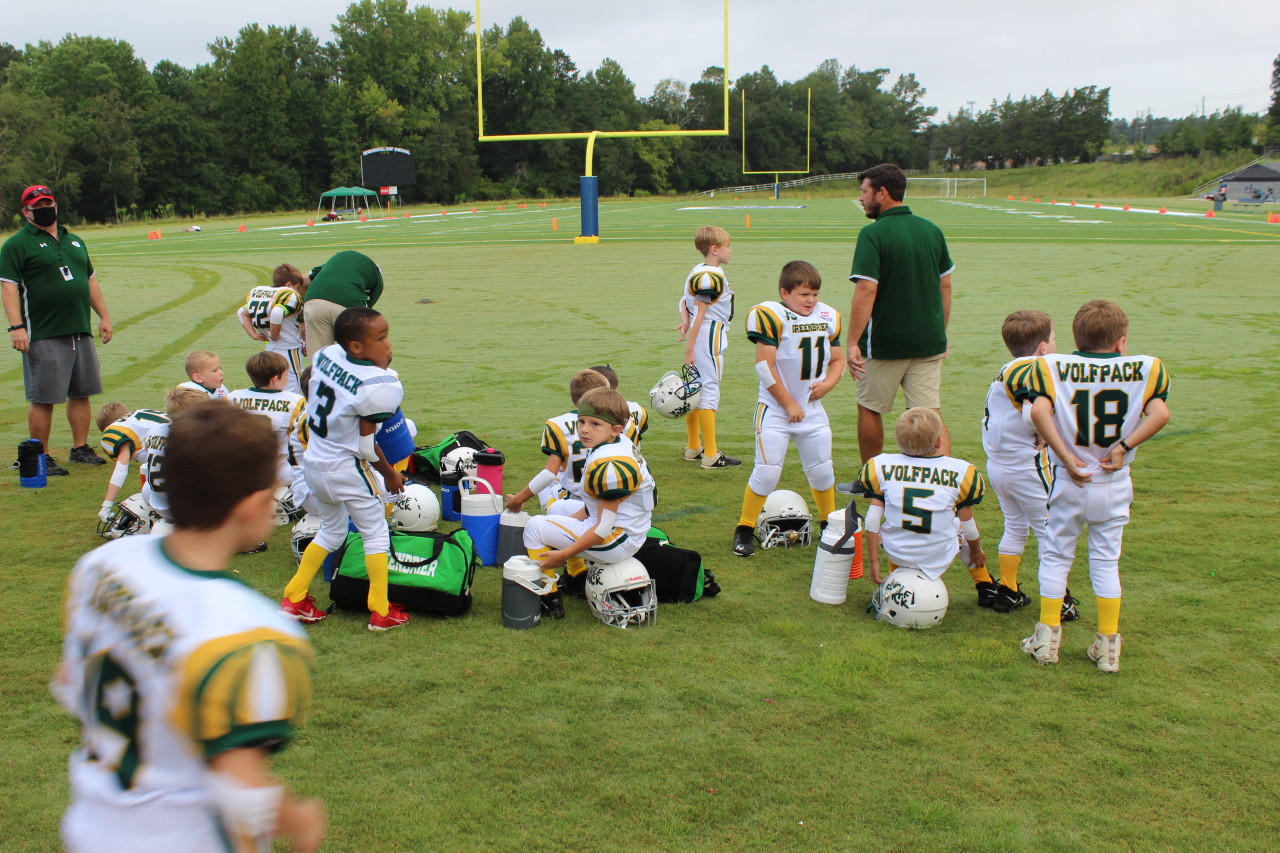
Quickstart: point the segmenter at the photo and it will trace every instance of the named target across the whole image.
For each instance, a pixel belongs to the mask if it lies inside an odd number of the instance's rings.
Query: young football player
[[[1038,356],[1057,352],[1052,318],[1042,311],[1020,310],[1008,315],[1002,326],[1002,338],[1014,358],[1003,366],[989,387],[982,423],[982,441],[987,457],[988,481],[996,493],[1004,519],[1004,532],[997,549],[1000,572],[999,581],[994,580],[984,565],[968,569],[978,589],[978,604],[1004,614],[1029,603],[1032,599],[1020,590],[1017,577],[1029,529],[1042,551],[1045,543],[1046,503],[1053,477],[1044,445],[1030,424],[1030,406],[1016,398],[1016,392]],[[1076,603],[1067,591],[1064,598],[1062,617],[1066,621],[1078,618]]]
[[[249,293],[245,303],[238,311],[238,317],[247,334],[254,339],[265,342],[267,351],[280,353],[290,365],[286,390],[296,393],[302,393],[300,377],[305,359],[305,326],[303,322],[302,301],[308,287],[308,277],[288,263],[277,266],[273,272],[272,284],[255,287]]]
[[[524,543],[531,558],[537,560],[547,576],[554,576],[556,569],[579,557],[612,564],[634,555],[644,543],[649,531],[654,501],[654,481],[643,458],[624,433],[630,415],[625,398],[613,389],[600,388],[583,394],[578,404],[577,438],[587,451],[583,473],[584,507],[572,516],[541,515],[531,518],[525,528]],[[543,597],[554,599],[543,607],[555,618],[563,618],[564,612],[560,592]]]
[[[142,495],[144,501],[155,514],[166,520],[172,520],[169,506],[166,463],[165,459],[172,417],[179,412],[211,398],[203,391],[197,391],[187,388],[185,383],[170,390],[165,397],[166,422],[155,425],[144,440],[142,468],[143,480]]]
[[[197,350],[187,354],[185,362],[185,369],[190,381],[180,384],[181,387],[204,392],[209,398],[225,399],[229,393],[223,383],[224,375],[219,358],[214,352]]]
[[[626,435],[638,449],[648,426],[648,412],[640,403],[627,400],[630,416],[630,420],[625,431]],[[609,365],[600,365],[590,369],[602,374],[608,381],[610,389],[619,390],[619,379],[615,370]]]
[[[130,461],[138,461],[141,469],[145,463],[145,441],[153,429],[168,422],[168,416],[163,412],[140,408],[129,412],[122,402],[116,401],[102,405],[96,414],[96,423],[102,434],[101,447],[108,456],[116,462],[98,516],[100,521],[107,522],[114,508],[114,501],[127,481]]]
[[[1039,569],[1041,613],[1032,635],[1022,640],[1021,649],[1042,664],[1056,663],[1061,637],[1061,611],[1078,538],[1087,521],[1089,573],[1097,602],[1098,630],[1086,653],[1102,672],[1118,672],[1122,637],[1118,632],[1121,592],[1118,568],[1124,526],[1128,523],[1133,493],[1129,467],[1136,447],[1154,436],[1171,419],[1166,400],[1170,379],[1158,357],[1127,354],[1128,317],[1114,302],[1094,299],[1078,309],[1071,328],[1077,351],[1072,354],[1046,354],[1036,359],[1017,394],[1031,402],[1031,416],[1035,429],[1047,441],[1056,476],[1048,497],[1047,535],[1042,544]]]
[[[246,410],[270,418],[279,443],[278,483],[287,486],[293,479],[293,467],[289,461],[289,437],[297,422],[306,418],[306,400],[302,395],[286,390],[292,370],[289,362],[281,353],[266,351],[251,356],[246,363],[246,370],[253,387],[230,392],[228,400]]]
[[[292,476],[291,489],[295,506],[302,507],[309,513],[319,513],[319,507],[310,498],[310,490],[306,483],[305,472],[305,455],[309,439],[309,431],[305,408],[306,397],[304,393],[303,416],[291,421],[288,439],[288,462]],[[309,387],[312,367],[308,366],[302,372],[300,379],[304,391]]]
[[[387,600],[389,532],[375,471],[383,477],[387,493],[401,494],[405,478],[390,465],[374,439],[378,425],[396,412],[403,399],[403,388],[395,372],[388,368],[393,356],[386,317],[371,308],[343,309],[334,324],[335,343],[318,351],[312,366],[307,409],[309,439],[306,450],[305,479],[320,513],[322,527],[304,553],[296,573],[286,587],[280,611],[301,622],[316,622],[326,617],[307,589],[327,556],[346,540],[349,518],[362,536],[369,582],[369,631],[386,631],[406,624],[410,616],[402,607]]]
[[[272,525],[276,441],[265,421],[206,399],[175,417],[170,430],[165,475],[176,530],[167,537],[126,537],[92,550],[78,561],[68,581],[63,659],[51,687],[58,700],[80,720],[81,740],[70,761],[71,800],[62,822],[62,842],[67,850],[118,853],[183,850],[192,853],[270,849],[274,837],[291,837],[294,851],[315,851],[324,837],[325,817],[318,801],[297,801],[285,786],[268,774],[269,755],[289,743],[310,702],[313,653],[303,630],[277,613],[273,604],[228,572],[232,555],[264,537]]]
[[[724,351],[727,347],[729,325],[734,312],[733,299],[723,268],[732,256],[731,238],[728,232],[716,226],[703,226],[695,233],[695,246],[705,260],[693,268],[686,279],[681,304],[680,340],[687,341],[684,363],[696,367],[702,385],[697,407],[685,417],[689,443],[684,450],[684,459],[690,461],[701,459],[701,468],[708,469],[740,465],[742,460],[726,456],[716,445],[715,416],[719,401]]]
[[[959,535],[968,542],[972,558],[977,565],[986,565],[971,507],[981,501],[986,486],[975,465],[942,454],[943,422],[934,410],[917,406],[903,412],[895,426],[895,436],[900,452],[879,454],[863,464],[858,480],[871,500],[864,524],[871,580],[881,583],[879,552],[881,543],[892,567],[917,568],[932,580],[938,580],[959,553]]]
[[[832,430],[821,399],[838,383],[844,371],[845,355],[840,344],[841,320],[837,310],[820,301],[821,276],[812,264],[798,260],[787,263],[780,273],[778,301],[768,301],[752,307],[747,320],[747,338],[756,345],[755,366],[760,382],[755,417],[755,464],[744,493],[742,512],[733,536],[733,552],[745,558],[754,554],[753,533],[766,499],[779,482],[789,443],[794,441],[822,523],[835,508]]]

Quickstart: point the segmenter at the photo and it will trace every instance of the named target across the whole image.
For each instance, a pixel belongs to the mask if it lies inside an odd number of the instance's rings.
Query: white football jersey
[[[278,461],[278,480],[283,483],[288,483],[292,480],[289,446],[290,435],[296,423],[306,418],[306,398],[299,394],[285,390],[276,391],[251,388],[232,391],[227,400],[250,412],[266,416],[271,422],[278,441],[279,452]]]
[[[691,319],[696,316],[699,302],[707,304],[705,320],[718,322],[728,325],[734,314],[733,293],[728,284],[723,267],[700,263],[693,268],[686,279],[682,301]]]
[[[160,411],[145,409],[138,409],[115,421],[104,430],[101,441],[101,447],[110,458],[115,459],[123,449],[130,448],[130,459],[142,462],[145,443],[147,437],[153,429],[160,425],[169,423],[168,415]]]
[[[380,422],[392,416],[403,401],[403,387],[394,371],[378,367],[367,361],[350,359],[341,345],[334,343],[320,350],[313,363],[308,397],[307,414],[309,433],[307,459],[315,462],[327,464],[358,455],[360,438],[359,425],[361,420]]]
[[[1114,444],[1132,432],[1141,421],[1143,410],[1152,399],[1167,399],[1169,378],[1160,358],[1142,355],[1075,353],[1046,355],[1036,359],[1017,395],[1027,398],[1047,397],[1054,404],[1054,425],[1063,440],[1091,474],[1101,472],[1100,463]],[[1132,460],[1134,453],[1130,451],[1124,457],[1126,467]]]
[[[630,417],[624,433],[632,442],[638,448],[648,427],[648,414],[646,409],[637,402],[627,401]]]
[[[578,415],[575,410],[547,420],[544,425],[541,449],[544,454],[557,456],[563,461],[559,473],[559,486],[571,498],[582,500],[584,496],[581,480],[588,453],[576,436],[576,430]]]
[[[201,392],[206,394],[212,399],[226,399],[229,393],[224,384],[212,390],[194,381],[188,381],[179,384],[180,387]]]
[[[752,307],[747,319],[747,336],[753,343],[762,343],[776,348],[775,364],[783,386],[794,401],[802,407],[808,405],[811,384],[824,378],[834,349],[840,347],[841,322],[839,312],[825,303],[817,302],[808,316],[799,315],[778,301],[768,301]],[[758,401],[766,406],[777,407],[779,402],[762,384],[758,393]]]
[[[1025,384],[1027,374],[1034,366],[1036,358],[1032,356],[1013,359],[1002,367],[989,386],[982,423],[982,443],[988,458],[1007,466],[1025,466],[1031,464],[1036,452],[1033,432],[1023,420],[1022,410],[1025,400],[1016,396],[1017,389]]]
[[[593,550],[605,550],[609,544],[620,542],[628,537],[642,544],[650,529],[652,511],[655,505],[655,484],[644,459],[630,440],[624,435],[588,451],[582,479],[584,499],[589,519],[599,519],[599,500],[622,499],[616,512],[615,533],[602,545],[594,546]]]
[[[86,849],[148,851],[163,849],[206,850],[221,839],[222,849],[249,850],[248,839],[227,837],[210,792],[208,760],[226,750],[245,747],[275,749],[288,742],[309,705],[313,656],[304,629],[278,612],[278,606],[227,572],[202,572],[180,566],[165,551],[166,538],[140,536],[120,538],[88,553],[76,564],[68,583],[62,668],[52,687],[56,696],[81,721],[81,741],[70,760],[71,804],[63,824],[64,838],[93,841]],[[186,824],[189,834],[179,846],[161,833]]]
[[[859,472],[859,481],[867,492],[884,503],[884,517],[880,532],[883,549],[895,565],[918,568],[936,578],[951,564],[960,549],[958,540],[960,525],[955,510],[980,503],[985,489],[984,480],[975,465],[949,456],[917,457],[899,453],[883,453],[867,461]]]
[[[302,315],[302,299],[293,288],[264,285],[253,288],[248,295],[244,308],[252,326],[264,334],[268,332],[271,324],[273,311],[282,320],[279,340],[268,344],[267,350],[276,351],[301,347],[303,343],[299,322]]]
[[[167,496],[164,468],[164,458],[170,424],[166,423],[157,426],[150,432],[145,442],[142,472],[144,480],[142,491],[143,499],[152,510],[168,519],[169,504]]]

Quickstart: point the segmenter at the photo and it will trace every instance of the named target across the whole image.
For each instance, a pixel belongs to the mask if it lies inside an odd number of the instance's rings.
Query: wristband
[[[9,326],[7,330],[8,332],[12,332],[21,329],[25,329],[25,324],[22,323]]]
[[[557,475],[545,468],[530,480],[527,486],[532,496],[536,496],[547,487],[558,481]]]
[[[761,383],[761,387],[766,391],[776,383],[776,380],[768,362],[763,359],[755,363],[755,368]]]
[[[1124,439],[1120,439],[1119,442],[1120,446],[1127,452],[1132,452],[1133,448],[1126,443]]]
[[[966,541],[973,541],[979,539],[979,533],[975,518],[971,518],[967,520],[961,520],[960,524],[961,532]]]

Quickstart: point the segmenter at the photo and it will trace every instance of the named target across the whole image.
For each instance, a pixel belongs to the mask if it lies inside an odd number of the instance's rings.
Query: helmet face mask
[[[309,545],[320,530],[321,522],[319,515],[308,513],[294,527],[291,536],[291,547],[296,558],[299,562],[308,545]]]
[[[436,530],[441,517],[441,510],[439,500],[427,486],[419,484],[407,484],[395,502],[390,518],[390,525],[392,530],[408,532],[427,532]]]
[[[667,371],[650,391],[650,398],[654,408],[662,416],[674,419],[685,416],[696,407],[699,401],[701,389],[700,376],[695,366],[685,364],[679,373],[672,371]]]
[[[456,447],[441,457],[440,470],[441,475],[456,473],[466,476],[477,476],[477,466],[474,459],[475,449],[470,447]]]
[[[884,579],[873,595],[868,611],[875,614],[877,620],[887,622],[898,627],[922,629],[932,627],[940,623],[945,616],[949,603],[949,597],[945,584],[940,580],[933,580],[916,568],[899,567]]]
[[[624,629],[656,624],[657,614],[656,584],[642,564],[633,557],[616,563],[588,563],[585,591],[590,608],[598,620],[605,624]]]
[[[99,522],[97,530],[99,536],[108,540],[116,539],[127,535],[148,534],[152,526],[152,513],[139,492],[120,502],[114,509],[106,522]]]
[[[284,485],[277,488],[274,497],[275,501],[274,512],[274,522],[278,527],[295,522],[301,518],[305,513],[304,509],[296,505],[291,486]]]
[[[799,494],[789,490],[776,490],[767,497],[756,526],[756,534],[763,549],[778,547],[805,547],[812,543],[812,519],[805,501]]]

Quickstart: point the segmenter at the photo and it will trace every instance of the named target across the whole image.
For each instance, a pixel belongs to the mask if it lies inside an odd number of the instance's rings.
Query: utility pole
[[[970,116],[972,120],[975,117],[974,108],[976,101],[971,100],[966,102],[968,103],[970,110]]]

